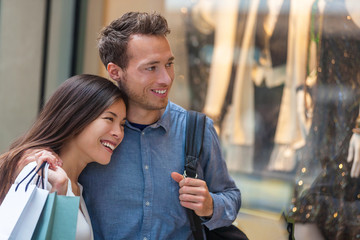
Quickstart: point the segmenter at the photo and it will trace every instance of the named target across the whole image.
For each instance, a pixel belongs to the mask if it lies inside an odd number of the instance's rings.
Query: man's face
[[[119,87],[125,91],[129,98],[129,109],[132,111],[147,111],[160,110],[166,107],[168,100],[168,96],[174,77],[174,68],[173,64],[174,58],[167,40],[164,36],[155,36],[141,35],[137,34],[132,36],[132,37],[128,44],[128,51],[129,61],[127,69],[123,73],[122,77],[118,81]]]

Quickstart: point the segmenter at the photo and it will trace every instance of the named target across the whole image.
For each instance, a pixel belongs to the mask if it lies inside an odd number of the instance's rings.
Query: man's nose
[[[168,69],[164,68],[161,72],[161,73],[159,77],[159,82],[164,83],[168,85],[173,81],[173,75],[174,77],[173,70]]]

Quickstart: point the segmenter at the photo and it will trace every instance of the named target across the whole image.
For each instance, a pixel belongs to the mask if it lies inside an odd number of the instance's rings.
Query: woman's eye
[[[111,121],[115,120],[111,117],[105,117],[104,119]]]

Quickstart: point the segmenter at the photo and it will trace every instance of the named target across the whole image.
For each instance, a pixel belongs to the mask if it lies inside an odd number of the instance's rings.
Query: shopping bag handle
[[[17,185],[15,189],[16,192],[18,188],[22,182],[23,182],[33,173],[33,174],[27,184],[26,183],[25,191],[27,191],[29,185],[40,170],[41,170],[42,176],[38,176],[36,183],[36,185],[38,185],[40,180],[41,180],[42,188],[44,189],[44,170],[45,166],[47,163],[48,162],[43,162],[39,168],[40,169],[37,169],[35,173],[32,172],[34,172],[37,166],[36,166],[20,181]]]

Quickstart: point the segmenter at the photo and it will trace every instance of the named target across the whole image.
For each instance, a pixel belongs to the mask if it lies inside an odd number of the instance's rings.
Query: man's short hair
[[[165,36],[170,33],[166,19],[158,13],[134,12],[128,12],[119,18],[113,21],[100,32],[98,39],[98,47],[101,60],[106,67],[110,62],[114,63],[123,69],[126,69],[129,61],[129,57],[127,53],[128,42],[129,42],[132,35],[137,34],[161,36]]]

